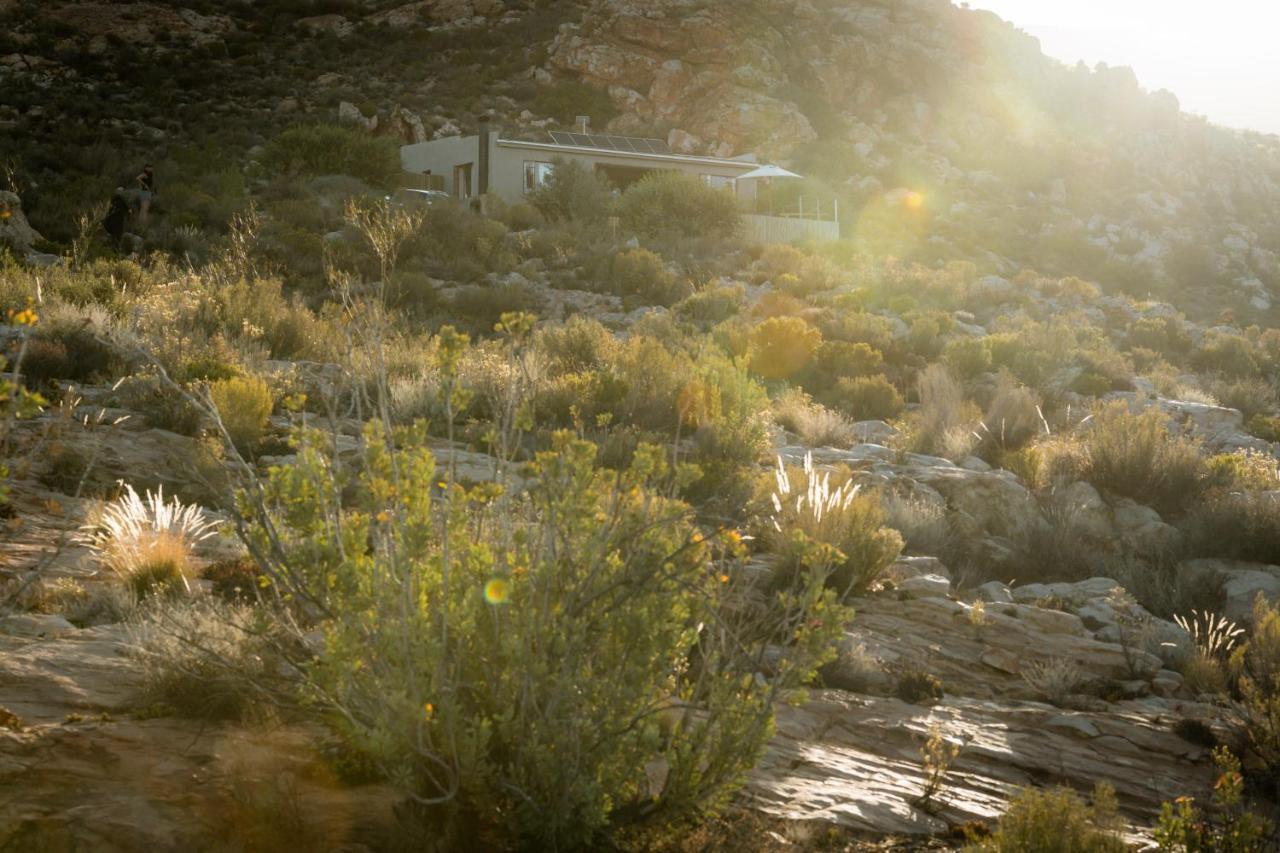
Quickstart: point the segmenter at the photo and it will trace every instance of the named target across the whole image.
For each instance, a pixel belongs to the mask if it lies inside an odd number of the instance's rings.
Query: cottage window
[[[701,177],[704,184],[714,189],[718,189],[733,193],[736,193],[736,180],[731,177],[708,174],[702,174]]]
[[[524,193],[531,193],[545,185],[554,170],[554,164],[547,162],[524,161],[525,172]]]

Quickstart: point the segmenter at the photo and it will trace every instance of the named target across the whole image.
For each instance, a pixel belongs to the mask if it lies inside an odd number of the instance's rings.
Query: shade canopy
[[[801,178],[801,176],[775,165],[763,165],[745,174],[738,176],[738,180],[756,179],[765,178]]]

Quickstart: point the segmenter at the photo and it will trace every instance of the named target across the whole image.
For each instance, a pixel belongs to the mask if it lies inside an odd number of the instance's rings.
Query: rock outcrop
[[[795,104],[770,93],[786,84],[784,58],[792,48],[777,31],[760,39],[745,36],[742,10],[731,4],[691,6],[678,0],[639,3],[634,0],[607,0],[595,3],[581,27],[569,26],[558,37],[549,60],[553,68],[607,89],[629,115],[620,125],[647,123],[674,124],[681,130],[672,141],[683,150],[727,156],[743,153],[789,149],[817,137],[807,118]]]
[[[35,243],[41,239],[41,235],[31,227],[24,214],[20,197],[12,192],[0,191],[0,247],[7,246],[22,255],[32,252]]]

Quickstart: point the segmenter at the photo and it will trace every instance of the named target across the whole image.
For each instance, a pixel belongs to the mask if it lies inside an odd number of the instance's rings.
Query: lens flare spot
[[[507,603],[510,595],[510,585],[507,580],[500,578],[495,578],[490,580],[485,584],[484,591],[485,600],[492,605],[501,605]]]
[[[917,211],[923,209],[925,202],[924,196],[918,192],[913,191],[906,194],[904,201],[905,206],[910,210]]]

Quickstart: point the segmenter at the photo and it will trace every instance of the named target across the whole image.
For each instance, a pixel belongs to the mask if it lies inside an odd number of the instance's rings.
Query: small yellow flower
[[[494,578],[487,582],[484,588],[484,596],[486,601],[492,605],[499,605],[507,603],[510,593],[510,584],[505,579],[499,578]]]
[[[34,326],[38,320],[37,314],[29,308],[17,312],[11,311],[10,316],[13,323],[20,326]]]
[[[720,574],[719,579],[720,583],[725,584],[729,583],[730,577],[728,574]]]
[[[390,521],[391,517],[390,513],[386,510],[382,510],[377,514],[376,519],[379,522],[384,524]]]
[[[428,702],[423,705],[423,714],[425,719],[430,720],[433,718],[434,712],[434,705]]]

